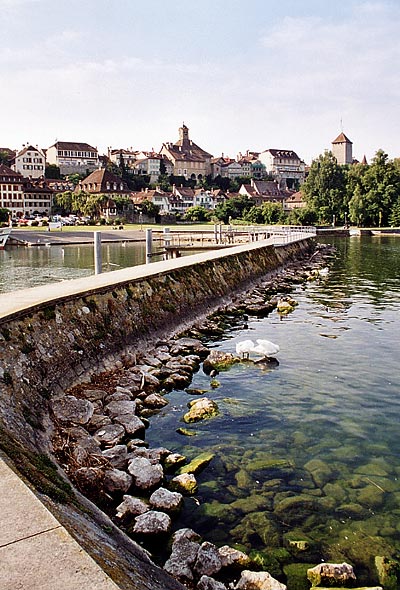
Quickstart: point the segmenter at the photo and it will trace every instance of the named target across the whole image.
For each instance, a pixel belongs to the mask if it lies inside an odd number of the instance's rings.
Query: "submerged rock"
[[[179,469],[178,474],[191,473],[195,474],[204,469],[212,460],[215,456],[215,454],[210,452],[204,452],[199,455],[189,463],[185,465]]]
[[[225,370],[237,363],[241,360],[231,353],[218,350],[212,350],[208,356],[203,363],[203,370],[208,376],[213,369],[218,371]]]
[[[212,400],[208,398],[204,397],[190,402],[189,407],[189,411],[185,414],[183,418],[184,422],[189,423],[197,422],[206,419],[216,416],[219,412],[217,404]]]
[[[331,563],[322,563],[307,570],[307,575],[308,579],[312,584],[314,586],[319,586],[322,584],[326,584],[329,586],[333,586],[334,584],[343,585],[352,582],[356,579],[352,566],[346,563],[337,564]]]

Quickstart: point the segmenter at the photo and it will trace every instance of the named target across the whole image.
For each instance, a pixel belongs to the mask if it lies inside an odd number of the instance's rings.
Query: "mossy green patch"
[[[0,447],[12,461],[15,466],[26,478],[34,487],[38,491],[61,503],[66,503],[74,500],[75,496],[69,483],[62,478],[58,472],[57,466],[51,461],[47,455],[39,453],[35,453],[26,449],[19,443],[14,440],[2,429],[0,429]]]

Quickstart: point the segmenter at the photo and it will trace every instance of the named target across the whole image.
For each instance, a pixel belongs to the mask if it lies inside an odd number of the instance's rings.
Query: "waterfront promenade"
[[[72,537],[67,531],[47,509],[33,492],[9,466],[0,452],[0,564],[1,580],[0,587],[4,590],[116,590],[119,588]]]

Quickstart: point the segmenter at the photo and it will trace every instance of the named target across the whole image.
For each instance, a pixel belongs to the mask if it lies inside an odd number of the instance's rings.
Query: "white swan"
[[[248,359],[250,354],[254,349],[254,343],[252,340],[248,339],[249,340],[244,340],[237,343],[236,346],[236,352],[237,354],[242,356],[243,359],[246,358]]]
[[[253,348],[251,352],[262,355],[264,357],[268,358],[272,357],[278,353],[280,349],[279,345],[276,344],[270,341],[261,339],[257,339],[257,345]]]

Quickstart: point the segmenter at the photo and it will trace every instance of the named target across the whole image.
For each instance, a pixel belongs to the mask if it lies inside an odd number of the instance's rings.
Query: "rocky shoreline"
[[[158,556],[163,555],[163,568],[187,587],[199,590],[209,590],[266,588],[283,590],[286,586],[266,572],[255,571],[261,569],[244,553],[226,546],[218,548],[207,541],[203,542],[195,532],[189,529],[174,530],[174,518],[179,512],[186,496],[194,495],[197,489],[196,474],[207,466],[213,457],[204,453],[188,464],[185,457],[162,447],[149,449],[145,439],[145,431],[152,414],[169,403],[165,394],[174,389],[188,390],[194,373],[201,369],[215,377],[225,363],[240,362],[241,358],[231,355],[217,356],[201,340],[219,339],[228,327],[245,328],[249,316],[265,317],[276,308],[282,314],[290,313],[296,303],[289,295],[296,285],[320,278],[329,259],[334,255],[331,247],[319,245],[309,260],[293,262],[271,278],[261,281],[252,289],[178,337],[155,343],[153,348],[146,351],[127,350],[115,364],[114,369],[93,377],[90,383],[81,383],[50,402],[55,430],[53,449],[60,465],[79,490],[104,510],[136,541]],[[218,407],[211,398],[197,397],[189,403],[189,411],[183,419],[188,423],[203,420],[218,413]],[[332,574],[328,583],[343,581]],[[305,576],[305,589],[309,585]]]

